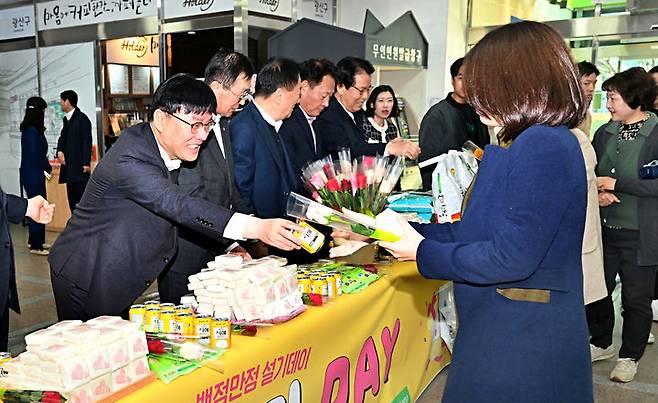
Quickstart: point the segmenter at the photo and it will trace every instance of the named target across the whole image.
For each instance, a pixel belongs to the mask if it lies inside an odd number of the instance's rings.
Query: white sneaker
[[[634,360],[630,358],[619,358],[615,367],[612,371],[610,375],[610,380],[617,382],[627,383],[632,381],[637,371],[638,363]]]
[[[658,322],[658,300],[653,300],[651,305],[653,314],[653,321],[654,321]]]
[[[591,358],[592,362],[603,360],[613,357],[615,354],[614,349],[612,344],[607,348],[604,349],[590,344],[590,348]]]
[[[648,337],[647,344],[654,344],[655,340],[655,336],[650,332]]]

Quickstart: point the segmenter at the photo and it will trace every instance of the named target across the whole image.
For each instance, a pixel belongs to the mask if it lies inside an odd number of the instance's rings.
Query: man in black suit
[[[70,210],[73,212],[83,194],[91,172],[91,153],[92,147],[91,122],[85,114],[77,108],[78,94],[71,90],[66,90],[60,94],[61,109],[65,114],[62,131],[57,143],[57,157],[61,164],[59,183],[66,184],[67,194]]]
[[[211,59],[205,70],[205,83],[209,85],[215,96],[217,104],[215,125],[200,149],[197,161],[182,162],[177,185],[186,193],[241,213],[251,213],[249,207],[242,199],[235,185],[232,146],[228,131],[230,118],[236,109],[240,107],[250,92],[254,67],[245,55],[227,49],[219,49]],[[158,288],[161,302],[179,303],[181,297],[189,292],[187,288],[188,277],[199,272],[204,265],[216,255],[229,252],[249,258],[245,249],[234,241],[213,239],[186,228],[179,228],[178,251],[170,266],[158,277]]]
[[[354,57],[345,57],[337,63],[336,93],[331,99],[327,108],[322,112],[314,123],[315,132],[320,137],[327,154],[335,155],[340,148],[350,148],[352,158],[364,155],[386,155],[405,156],[414,160],[420,152],[420,148],[409,140],[396,139],[386,144],[382,143],[372,144],[366,143],[363,128],[364,117],[362,107],[369,95],[371,88],[371,75],[374,71],[373,66],[366,60]]]
[[[51,205],[41,196],[26,199],[5,193],[0,188],[0,244],[5,246],[0,249],[0,351],[8,351],[9,308],[20,314],[16,282],[16,277],[13,247],[8,223],[19,223],[25,216],[41,224],[46,224],[51,221],[55,205]]]
[[[335,89],[335,65],[326,59],[310,59],[300,65],[301,90],[299,104],[295,106],[291,117],[285,120],[280,130],[280,135],[284,139],[298,183],[298,191],[303,189],[300,178],[302,169],[306,163],[314,161],[325,156],[324,149],[320,138],[316,134],[313,123],[323,110],[329,105],[329,101],[334,93]]]
[[[170,262],[177,250],[177,227],[184,226],[215,239],[256,239],[286,250],[298,248],[299,241],[293,237],[290,230],[299,229],[294,223],[283,219],[265,220],[237,213],[202,199],[190,196],[175,185],[181,161],[194,161],[198,156],[199,150],[214,123],[212,114],[216,109],[215,96],[207,85],[186,74],[178,74],[163,82],[155,92],[148,122],[134,126],[122,132],[121,136],[98,165],[82,198],[66,227],[53,246],[49,258],[54,295],[59,319],[87,319],[102,315],[126,315],[129,307],[150,285]]]

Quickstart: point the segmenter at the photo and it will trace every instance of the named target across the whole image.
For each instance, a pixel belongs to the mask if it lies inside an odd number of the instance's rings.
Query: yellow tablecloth
[[[378,268],[383,278],[356,295],[343,295],[321,307],[312,307],[296,318],[286,323],[259,329],[256,337],[234,336],[232,347],[218,361],[209,365],[223,367],[223,374],[207,368],[201,368],[166,385],[160,381],[153,382],[120,401],[129,402],[229,402],[233,401],[285,403],[389,401],[401,402],[414,401],[439,371],[449,364],[450,354],[438,335],[438,289],[447,282],[425,280],[417,272],[415,263],[396,263]]]

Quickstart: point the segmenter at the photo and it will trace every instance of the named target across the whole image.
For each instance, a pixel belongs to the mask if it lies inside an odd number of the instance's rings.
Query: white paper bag
[[[452,223],[461,219],[461,209],[463,198],[473,179],[477,170],[477,163],[475,159],[471,154],[454,150],[450,150],[449,152],[438,157],[437,165],[432,174],[432,190],[434,201],[434,211],[438,223]]]

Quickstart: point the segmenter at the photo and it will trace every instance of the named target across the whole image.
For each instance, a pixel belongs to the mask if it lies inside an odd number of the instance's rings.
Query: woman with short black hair
[[[25,189],[29,199],[38,195],[46,199],[46,185],[45,172],[49,174],[53,171],[47,157],[48,145],[45,135],[44,114],[47,104],[43,98],[37,97],[30,97],[26,103],[25,116],[20,126],[21,134],[21,163],[19,171],[21,184]],[[29,219],[28,224],[28,244],[30,253],[38,255],[48,255],[49,245],[45,243],[45,225]]]
[[[607,93],[607,107],[611,114],[611,121],[598,129],[593,140],[598,162],[596,172],[598,179],[600,212],[602,225],[605,280],[609,296],[597,303],[601,308],[597,314],[597,323],[591,327],[591,347],[592,362],[614,356],[612,337],[615,316],[611,295],[616,286],[616,276],[620,274],[623,315],[622,343],[617,363],[610,375],[611,380],[619,382],[631,382],[636,374],[638,363],[644,352],[651,326],[652,318],[651,304],[658,265],[658,221],[655,216],[658,209],[658,178],[641,178],[639,173],[642,166],[658,158],[658,117],[650,111],[656,96],[656,87],[650,75],[644,69],[637,67],[616,74],[604,82],[602,87]]]

